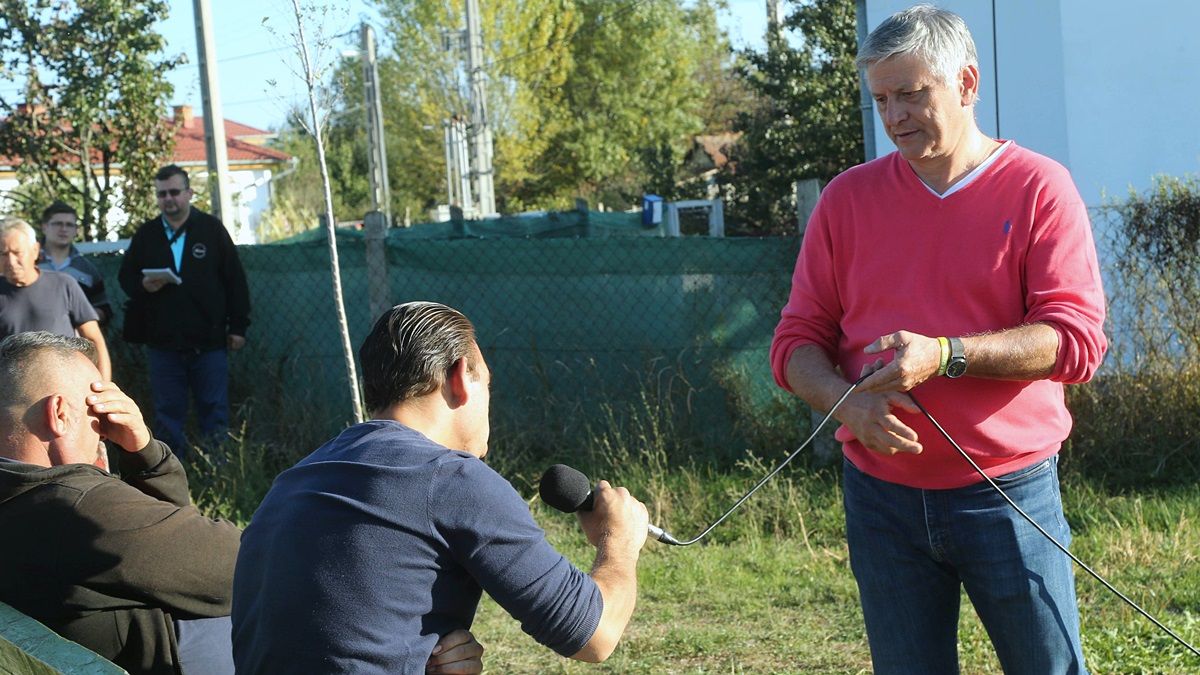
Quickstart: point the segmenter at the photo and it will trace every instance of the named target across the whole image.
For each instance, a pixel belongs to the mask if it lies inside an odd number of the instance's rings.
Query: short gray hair
[[[20,218],[11,216],[4,218],[0,225],[0,237],[11,231],[16,231],[25,234],[29,241],[36,244],[38,240],[36,232],[32,226],[26,221]]]
[[[855,64],[861,70],[895,55],[912,55],[919,58],[948,85],[952,84],[960,70],[967,65],[978,66],[978,57],[974,41],[964,20],[958,14],[927,4],[919,4],[892,15],[873,30],[860,47]]]

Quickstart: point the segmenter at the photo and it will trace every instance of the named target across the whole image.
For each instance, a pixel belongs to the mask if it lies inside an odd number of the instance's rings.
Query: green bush
[[[1104,269],[1110,316],[1106,329],[1111,345],[1106,363],[1092,383],[1069,390],[1069,402],[1077,423],[1067,452],[1063,452],[1064,470],[1079,473],[1117,487],[1195,482],[1200,476],[1200,311],[1200,180],[1160,177],[1146,194],[1132,193],[1126,201],[1107,206],[1099,245],[1110,261]]]

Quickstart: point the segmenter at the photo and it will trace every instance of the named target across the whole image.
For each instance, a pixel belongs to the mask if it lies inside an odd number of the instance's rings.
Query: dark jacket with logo
[[[167,284],[155,293],[147,293],[142,285],[142,269],[176,268],[161,215],[147,221],[137,230],[123,259],[119,274],[120,285],[130,299],[126,309],[125,339],[163,349],[217,349],[225,346],[227,333],[244,336],[249,323],[250,302],[246,277],[233,242],[222,223],[214,217],[193,207],[185,224],[184,246],[180,269],[175,270],[183,284]]]
[[[0,600],[43,623],[66,638],[78,642],[133,673],[179,673],[178,652],[173,620],[224,616],[229,614],[234,567],[241,531],[229,522],[207,518],[191,505],[184,468],[163,443],[154,440],[139,453],[120,452],[122,480],[91,465],[72,464],[49,467],[0,460],[0,527],[5,543],[0,558]]]

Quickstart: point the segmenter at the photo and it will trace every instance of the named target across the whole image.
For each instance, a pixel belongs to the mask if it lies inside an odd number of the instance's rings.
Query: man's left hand
[[[244,336],[233,334],[227,334],[227,347],[229,351],[236,351],[241,349],[246,343],[246,339]]]
[[[95,382],[90,385],[93,393],[87,396],[88,413],[92,420],[93,429],[103,437],[115,443],[127,452],[136,453],[146,447],[151,439],[151,435],[136,404],[112,382]]]
[[[900,331],[881,337],[863,350],[868,354],[875,354],[894,349],[894,359],[885,366],[881,358],[867,367],[875,371],[857,388],[861,391],[881,393],[890,391],[907,392],[937,374],[941,359],[941,349],[937,339],[907,331]]]
[[[482,657],[484,648],[468,630],[458,629],[440,638],[427,664],[425,672],[429,674],[464,675],[474,675],[482,672]]]

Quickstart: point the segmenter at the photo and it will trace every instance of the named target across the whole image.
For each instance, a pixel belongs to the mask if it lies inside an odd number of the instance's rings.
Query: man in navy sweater
[[[597,663],[611,655],[631,616],[636,600],[636,563],[647,535],[648,517],[644,504],[602,480],[595,491],[595,510],[580,515],[581,526],[597,552],[591,574],[582,573],[549,545],[522,498],[506,480],[481,461],[487,451],[490,372],[476,343],[473,325],[460,312],[436,303],[414,302],[392,308],[379,319],[360,349],[366,403],[374,418],[348,429],[278,477],[245,532],[235,574],[233,609],[234,654],[239,673],[422,673],[439,636],[471,625],[483,589],[536,640],[564,656]]]

